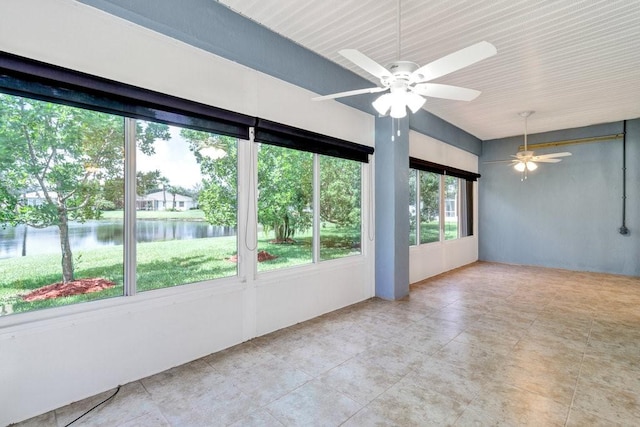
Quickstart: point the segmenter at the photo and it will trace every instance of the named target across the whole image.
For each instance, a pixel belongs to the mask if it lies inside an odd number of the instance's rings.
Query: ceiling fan
[[[523,175],[521,181],[527,179],[527,172],[536,170],[538,166],[536,163],[557,163],[561,161],[560,157],[572,156],[570,152],[562,152],[539,155],[535,155],[533,151],[528,151],[527,140],[527,123],[528,119],[535,111],[524,111],[517,114],[524,118],[524,150],[517,152],[516,155],[512,155],[513,159],[505,160],[489,161],[484,163],[511,163],[516,171],[521,172]]]
[[[426,101],[425,97],[433,97],[465,101],[471,101],[479,95],[481,91],[449,85],[434,83],[427,83],[437,78],[471,65],[496,54],[497,50],[491,43],[483,41],[450,54],[421,67],[417,64],[409,61],[394,61],[385,68],[356,49],[346,49],[338,51],[341,55],[380,80],[380,86],[341,92],[312,98],[317,101],[370,93],[389,91],[376,99],[371,105],[382,115],[386,115],[389,111],[392,118],[401,118],[406,116],[406,106],[414,113],[418,111]]]

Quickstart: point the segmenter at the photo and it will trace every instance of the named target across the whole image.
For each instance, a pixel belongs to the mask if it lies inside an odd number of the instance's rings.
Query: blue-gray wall
[[[400,129],[393,125],[397,121],[388,117],[377,117],[375,123],[375,148],[376,152],[375,175],[375,233],[376,237],[375,258],[376,281],[375,286],[376,296],[390,300],[400,299],[408,295],[410,282],[409,267],[409,185],[409,133],[406,121],[399,121]]]
[[[622,223],[622,140],[579,144],[541,149],[537,153],[568,151],[573,155],[556,164],[542,164],[522,183],[519,175],[509,164],[484,164],[485,161],[509,158],[523,142],[522,136],[483,142],[483,151],[480,159],[479,222],[479,259],[487,261],[542,266],[584,271],[603,272],[640,276],[640,119],[627,121],[627,201],[626,224],[631,232],[625,237],[617,232]],[[531,144],[562,140],[621,133],[623,124],[620,122],[532,135],[528,139]]]

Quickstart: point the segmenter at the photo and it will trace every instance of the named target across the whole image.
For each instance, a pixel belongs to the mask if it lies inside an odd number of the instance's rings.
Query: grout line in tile
[[[566,427],[570,418],[578,388],[579,381],[581,376],[587,349],[589,344],[589,340],[590,340],[593,327],[593,323],[594,321],[592,316],[590,319],[589,332],[587,337],[587,341],[583,351],[580,363],[580,367],[578,373],[574,387],[572,398],[568,410],[564,425]]]

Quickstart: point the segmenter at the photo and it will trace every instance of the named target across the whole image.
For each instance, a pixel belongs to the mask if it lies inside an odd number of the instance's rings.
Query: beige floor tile
[[[460,402],[449,396],[444,395],[430,389],[428,384],[418,377],[410,374],[381,395],[367,406],[377,417],[386,418],[397,425],[408,426],[451,425],[461,415],[466,407],[466,404]]]
[[[495,426],[502,426],[507,424],[497,419],[493,418],[487,413],[483,411],[477,411],[472,408],[467,407],[459,418],[455,421],[453,425],[457,427],[472,427]]]
[[[164,419],[159,406],[155,403],[140,382],[134,382],[122,386],[119,392],[109,401],[93,410],[72,425],[77,426],[113,426],[127,423],[142,417]],[[61,408],[56,411],[56,419],[59,426],[63,426],[67,424],[113,394],[116,390],[106,392]]]
[[[266,360],[250,368],[239,369],[235,372],[226,376],[226,379],[232,383],[241,391],[250,398],[259,407],[263,406],[277,399],[312,379],[310,375],[296,368],[286,361],[276,358],[272,359]]]
[[[131,420],[118,425],[118,427],[170,427],[171,425],[164,417],[162,414],[156,413],[152,414],[150,413],[146,413],[141,416],[137,418]]]
[[[596,415],[598,417],[607,420],[630,426],[640,425],[640,394],[611,385],[602,385],[579,380],[577,385],[573,408]]]
[[[260,409],[253,412],[239,420],[230,425],[230,427],[280,427],[285,426],[273,416],[265,409]]]
[[[584,384],[592,384],[606,386],[627,390],[633,393],[640,395],[640,354],[635,359],[635,363],[631,364],[618,362],[608,357],[604,358],[586,355],[583,361],[580,374],[580,381]]]
[[[312,377],[316,377],[353,357],[352,353],[348,352],[341,346],[328,340],[318,340],[320,341],[311,342],[301,347],[292,348],[286,353],[279,356],[280,359],[293,368],[303,372]]]
[[[277,400],[267,406],[268,412],[286,426],[336,426],[341,424],[361,409],[362,405],[318,381],[313,381],[307,383]]]
[[[453,342],[465,343],[477,347],[484,347],[502,354],[508,355],[513,349],[520,339],[519,335],[520,334],[512,330],[499,330],[472,327],[462,332],[453,339]]]
[[[574,408],[570,412],[566,427],[583,427],[587,426],[594,427],[622,427],[622,424],[601,418],[593,414]]]
[[[192,398],[183,398],[177,397],[173,400],[165,402],[162,406],[162,413],[172,426],[184,426],[197,427],[220,426],[228,425],[245,417],[252,412],[259,409],[259,405],[255,399],[236,389],[226,389],[217,395],[207,394]]]
[[[25,427],[30,427],[53,426],[57,426],[55,415],[55,411],[51,411],[46,413],[26,420],[16,424],[16,426]]]
[[[247,342],[210,355],[202,359],[218,372],[224,374],[229,374],[239,369],[243,369],[250,368],[266,360],[273,359],[275,356],[262,348],[250,342]]]
[[[410,378],[427,388],[449,397],[459,402],[467,404],[471,402],[484,388],[490,377],[483,376],[480,372],[461,368],[448,363],[443,360],[432,358],[423,361],[422,365],[407,375]]]
[[[487,377],[493,376],[500,371],[507,361],[507,356],[502,349],[483,346],[478,346],[462,341],[451,341],[439,351],[434,354],[434,358],[444,360],[455,367]]]
[[[177,400],[194,400],[206,395],[216,396],[234,388],[234,384],[224,376],[216,371],[209,365],[201,359],[190,363],[176,367],[141,380],[142,385],[151,396],[154,402],[161,406],[175,402]]]
[[[371,410],[367,407],[365,407],[342,424],[341,427],[402,427],[402,425],[392,421],[385,417]]]
[[[403,376],[362,357],[356,357],[332,369],[319,377],[320,382],[342,393],[360,404],[365,405],[380,395],[396,383],[401,380]]]
[[[387,341],[374,346],[368,351],[357,356],[359,359],[370,362],[377,365],[395,375],[404,376],[412,370],[418,368],[425,360],[429,358],[428,354],[417,351],[409,347],[404,346],[391,341]]]
[[[495,420],[497,425],[548,426],[563,426],[567,418],[568,406],[556,402],[546,397],[524,390],[504,384],[497,383],[486,387],[470,404],[469,408],[484,419]]]
[[[526,367],[515,367],[515,369],[505,370],[504,376],[500,379],[504,385],[509,385],[543,396],[568,407],[572,401],[576,385],[577,377],[572,376],[565,373],[549,372],[545,369],[541,371],[535,369],[526,369]]]

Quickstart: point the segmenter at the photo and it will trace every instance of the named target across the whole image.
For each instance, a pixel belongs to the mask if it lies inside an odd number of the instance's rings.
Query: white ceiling
[[[302,0],[218,0],[223,4],[307,48],[377,83],[376,79],[357,68],[336,52],[345,48],[356,48],[384,66],[398,58],[398,4],[400,4],[400,58],[422,65],[477,42],[484,40],[496,45],[498,55],[433,81],[481,90],[483,94],[471,103],[430,98],[423,108],[483,140],[523,134],[523,119],[516,113],[533,109],[537,113],[528,120],[529,133],[577,127],[640,117],[640,0],[493,0],[489,1],[433,0]]]

